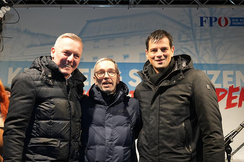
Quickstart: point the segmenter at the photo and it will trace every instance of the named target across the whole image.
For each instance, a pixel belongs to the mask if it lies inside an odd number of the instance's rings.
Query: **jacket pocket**
[[[184,132],[184,137],[183,141],[185,142],[183,142],[186,150],[188,153],[192,153],[191,140],[192,142],[191,133],[191,124],[189,120],[186,120],[186,121],[182,123],[182,125]]]
[[[29,147],[43,146],[58,147],[60,146],[60,140],[56,139],[44,138],[31,138],[30,142],[29,143]]]
[[[69,155],[69,143],[67,142],[62,142],[58,139],[48,138],[31,138],[28,147],[24,156],[24,159],[26,159],[26,161],[66,161]]]

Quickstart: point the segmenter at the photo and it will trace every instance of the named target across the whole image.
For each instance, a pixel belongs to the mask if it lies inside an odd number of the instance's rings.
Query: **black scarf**
[[[170,62],[168,66],[164,69],[158,73],[156,73],[156,72],[151,64],[148,67],[149,80],[155,85],[157,86],[164,77],[165,77],[173,70],[175,62],[174,58],[172,57]]]

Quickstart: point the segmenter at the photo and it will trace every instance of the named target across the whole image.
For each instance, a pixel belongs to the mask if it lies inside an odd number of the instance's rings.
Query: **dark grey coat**
[[[143,124],[142,130],[138,138],[138,147],[141,162],[224,162],[224,144],[220,110],[219,112],[218,102],[214,87],[207,75],[202,71],[193,68],[193,64],[189,55],[181,55],[179,56],[174,56],[175,62],[174,68],[169,75],[163,78],[159,86],[156,86],[150,81],[147,69],[150,64],[149,61],[146,62],[143,70],[138,73],[142,77],[142,81],[136,88],[134,95],[140,102]]]

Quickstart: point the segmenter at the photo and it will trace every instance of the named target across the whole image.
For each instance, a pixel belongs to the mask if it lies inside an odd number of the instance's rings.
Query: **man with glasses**
[[[94,70],[94,74],[93,78],[95,83],[90,89],[89,96],[82,101],[82,127],[83,133],[81,138],[84,149],[84,161],[94,162],[97,161],[107,161],[116,162],[120,161],[127,162],[136,162],[137,160],[135,145],[135,141],[141,128],[141,122],[139,104],[138,100],[127,96],[129,91],[127,85],[120,80],[120,76],[118,66],[115,61],[109,58],[102,58],[95,63]]]

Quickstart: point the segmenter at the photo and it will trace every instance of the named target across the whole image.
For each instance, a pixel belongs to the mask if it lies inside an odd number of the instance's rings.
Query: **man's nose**
[[[156,54],[157,57],[162,57],[163,56],[163,52],[160,50],[158,50]]]
[[[74,55],[72,54],[70,55],[69,55],[67,59],[68,61],[72,61],[74,57]]]
[[[105,72],[104,77],[109,77],[108,72]]]

